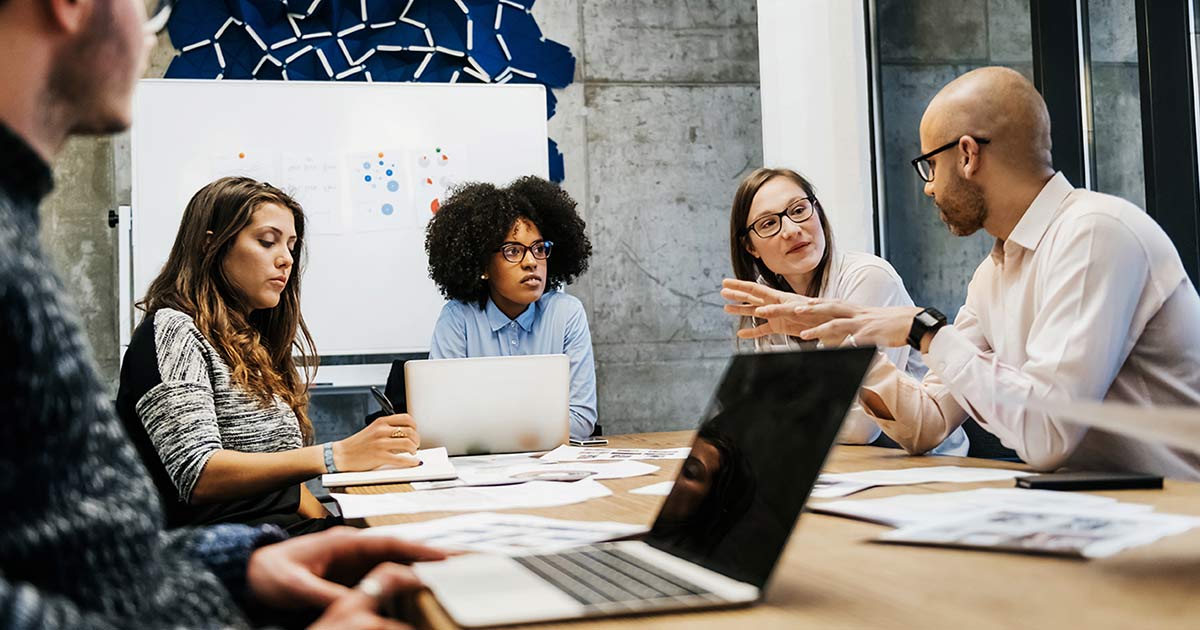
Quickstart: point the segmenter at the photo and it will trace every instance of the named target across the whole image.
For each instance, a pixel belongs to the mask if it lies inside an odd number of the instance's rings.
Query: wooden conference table
[[[618,628],[767,630],[777,628],[1155,628],[1200,628],[1200,529],[1100,560],[1087,561],[1016,554],[874,544],[868,541],[886,527],[822,514],[804,513],[768,586],[764,602],[749,608],[537,625],[540,629],[592,630]],[[661,470],[649,476],[603,481],[615,494],[576,505],[513,512],[580,520],[612,520],[650,525],[665,498],[631,494],[630,489],[673,479],[683,460],[656,461]],[[971,458],[908,457],[898,450],[861,446],[837,446],[824,469],[835,472],[945,465],[1026,468],[1022,465]],[[1123,501],[1153,504],[1157,511],[1200,516],[1200,484],[1167,480],[1164,489],[1099,492]],[[982,487],[1012,487],[1012,481],[965,484],[931,484],[869,489],[850,498],[875,498],[900,494],[964,490]],[[665,448],[690,445],[691,431],[609,437],[611,447]],[[456,628],[427,592],[417,602],[425,628]],[[367,526],[411,522],[446,517],[448,512],[366,518]],[[365,494],[410,490],[407,485],[357,487],[348,491]]]

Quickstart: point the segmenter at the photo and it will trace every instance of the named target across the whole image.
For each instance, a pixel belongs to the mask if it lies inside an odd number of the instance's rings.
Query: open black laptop
[[[728,367],[672,489],[645,540],[603,543],[556,553],[509,557],[479,554],[459,556],[440,562],[416,564],[415,570],[456,623],[470,628],[552,620],[743,605],[759,600],[813,486],[843,420],[874,355],[873,347],[734,356]]]

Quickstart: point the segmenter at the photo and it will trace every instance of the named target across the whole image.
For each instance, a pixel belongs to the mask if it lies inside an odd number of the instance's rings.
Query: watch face
[[[920,323],[926,327],[930,327],[940,323],[946,322],[945,316],[933,309],[927,309],[918,314],[917,318]]]

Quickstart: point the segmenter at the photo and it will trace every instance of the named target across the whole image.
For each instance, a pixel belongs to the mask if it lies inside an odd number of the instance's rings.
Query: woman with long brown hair
[[[776,303],[807,298],[835,298],[856,304],[874,306],[912,306],[912,301],[896,271],[882,258],[864,252],[843,252],[835,249],[832,228],[812,184],[793,170],[781,168],[759,168],[744,178],[735,194],[730,215],[730,247],[731,263],[737,280],[769,287]],[[839,440],[844,443],[864,444],[874,442],[882,429],[859,405],[855,404],[847,416]],[[757,325],[748,315],[761,303],[748,307],[743,303],[762,301],[730,287],[728,280],[722,294],[736,303],[726,305],[726,311],[741,317],[741,328]],[[886,360],[920,378],[927,371],[919,355],[904,347],[883,350]],[[811,344],[785,335],[771,335],[754,340],[756,350],[797,349]],[[966,434],[960,428],[931,452],[938,454],[966,455],[968,444]]]
[[[305,225],[304,211],[293,198],[271,185],[242,177],[225,177],[203,187],[188,203],[170,257],[138,306],[145,314],[123,359],[117,409],[159,487],[170,527],[215,522],[277,523],[297,533],[324,528],[334,521],[301,483],[325,472],[367,470],[382,466],[409,466],[420,439],[410,415],[384,416],[348,439],[313,446],[313,428],[306,412],[309,382],[316,363],[315,348],[299,308]]]

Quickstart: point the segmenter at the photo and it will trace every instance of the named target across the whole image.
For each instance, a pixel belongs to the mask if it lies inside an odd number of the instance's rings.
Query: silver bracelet
[[[339,472],[334,461],[333,444],[332,442],[328,442],[323,445],[324,461],[327,474],[328,473],[335,473]]]

